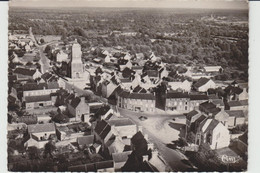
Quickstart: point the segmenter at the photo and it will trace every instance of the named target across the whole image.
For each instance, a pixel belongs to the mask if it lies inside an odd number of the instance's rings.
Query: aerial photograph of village
[[[42,171],[61,172],[120,172],[219,171],[247,171],[248,153],[248,10],[246,2],[243,8],[176,8],[170,6],[166,8],[156,7],[114,7],[106,6],[90,7],[86,6],[60,7],[50,4],[46,7],[38,6],[30,7],[15,5],[18,0],[11,3],[9,8],[8,41],[8,111],[7,116],[8,124],[7,133],[8,171],[29,171],[38,172]],[[160,3],[155,0],[143,0],[146,1]]]

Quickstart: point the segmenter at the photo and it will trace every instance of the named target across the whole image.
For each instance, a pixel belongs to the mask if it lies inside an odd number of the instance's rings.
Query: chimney
[[[78,93],[76,92],[74,92],[75,97],[78,97]]]
[[[148,143],[148,151],[149,149],[154,150],[154,144],[152,143]]]
[[[212,101],[212,99],[208,99],[210,100],[207,102],[211,103]]]
[[[81,102],[85,102],[85,96],[81,96],[81,98],[80,96]]]
[[[212,117],[213,114],[212,113],[208,113],[208,116]]]
[[[143,162],[146,162],[144,161],[148,162],[148,155],[143,155]]]
[[[137,129],[138,132],[139,130],[142,134],[142,131],[143,133],[142,126],[138,126]]]

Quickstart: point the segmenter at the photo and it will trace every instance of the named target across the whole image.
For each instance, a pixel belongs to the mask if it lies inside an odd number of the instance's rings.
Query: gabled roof
[[[128,160],[128,156],[133,152],[131,151],[125,151],[127,152],[117,153],[113,153],[112,156],[113,160],[115,163],[126,162]]]
[[[169,92],[166,94],[166,98],[189,98],[189,96],[187,92]]]
[[[194,110],[192,110],[192,111],[186,114],[186,118],[189,120],[191,120],[192,117],[198,114],[198,111]]]
[[[245,132],[244,133],[244,134],[238,137],[240,141],[241,141],[245,144],[248,145],[248,131],[247,131]]]
[[[17,80],[17,76],[15,75],[8,75],[8,81],[11,82],[16,81]]]
[[[238,101],[240,102],[242,106],[247,106],[248,104],[248,100],[242,100]]]
[[[78,137],[77,140],[78,145],[88,145],[93,144],[94,140],[94,135],[90,135],[86,136]]]
[[[194,85],[195,88],[199,88],[204,85],[210,81],[210,79],[206,78],[200,78]]]
[[[120,78],[121,83],[131,83],[132,81],[130,79],[126,78],[122,78],[121,80]]]
[[[155,96],[153,94],[147,93],[132,93],[127,96],[127,97],[132,99],[136,99],[149,100],[155,100]]]
[[[244,90],[238,87],[235,87],[230,85],[223,90],[229,94],[238,94],[238,95],[242,93],[243,91]]]
[[[132,66],[132,70],[142,70],[144,68],[141,66]]]
[[[52,77],[52,73],[51,75],[49,72],[45,72],[47,73],[42,74],[41,78],[45,80],[46,81],[50,78]]]
[[[245,115],[243,111],[241,110],[226,110],[226,113],[229,114],[229,117],[245,117]]]
[[[50,95],[41,95],[37,96],[27,96],[25,97],[25,101],[26,103],[39,102],[46,101],[50,101],[51,99]]]
[[[40,84],[34,83],[27,83],[22,86],[23,90],[24,91],[39,90],[41,90],[45,88],[47,89],[47,84],[45,83],[38,83]]]
[[[97,170],[102,169],[109,168],[113,168],[114,166],[114,164],[112,160],[108,160],[108,161],[97,162],[95,163],[96,167]]]
[[[211,102],[217,106],[219,105],[220,106],[225,106],[223,100],[221,99],[215,99],[211,101]]]
[[[216,105],[211,102],[207,101],[208,102],[201,103],[200,106],[201,107],[205,109],[211,109],[216,108]]]
[[[107,122],[112,126],[117,126],[115,127],[120,126],[121,126],[136,125],[128,118],[120,118],[116,119],[110,120]]]
[[[52,123],[47,123],[45,124],[36,124],[28,125],[28,133],[39,133],[46,132],[50,132],[54,131],[55,133],[55,125]]]
[[[138,148],[142,149],[143,148],[148,144],[142,133],[139,131],[131,138],[131,142],[132,144],[135,148],[135,150],[138,150]]]
[[[16,74],[21,74],[27,76],[33,76],[36,71],[37,70],[32,70],[24,68],[21,68],[19,67],[15,69],[14,72]]]
[[[228,104],[230,107],[242,106],[241,102],[239,101],[229,101]]]
[[[73,108],[76,108],[79,104],[81,101],[82,100],[78,97],[74,97],[76,98],[73,98],[70,104]]]
[[[218,120],[214,119],[206,119],[208,120],[204,121],[201,127],[201,130],[205,129],[204,130],[203,132],[205,133],[209,131],[210,131],[210,132],[214,130],[216,126],[220,123]]]
[[[59,88],[59,84],[56,82],[50,82],[47,84],[47,88],[50,89],[58,89]]]
[[[149,77],[158,77],[159,74],[157,70],[147,70],[146,72]]]
[[[102,120],[98,122],[94,130],[95,130],[96,133],[103,139],[105,138],[110,131],[111,129],[111,127],[106,121]]]
[[[197,94],[195,95],[190,95],[190,100],[208,100],[208,96],[206,95],[201,94]]]

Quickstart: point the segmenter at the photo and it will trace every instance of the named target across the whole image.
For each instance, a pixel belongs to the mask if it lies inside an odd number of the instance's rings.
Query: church
[[[78,43],[76,39],[74,44],[73,42],[72,49],[72,53],[71,70],[71,77],[72,79],[76,79],[83,78],[84,68],[84,66],[81,58],[82,54],[81,47],[79,43]]]

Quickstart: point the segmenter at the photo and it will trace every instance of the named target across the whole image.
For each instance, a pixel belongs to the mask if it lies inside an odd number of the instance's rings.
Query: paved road
[[[154,144],[161,154],[165,161],[166,161],[173,171],[188,171],[191,167],[188,165],[182,162],[182,160],[187,160],[187,158],[181,153],[177,151],[167,147],[165,143],[164,143],[145,127],[138,118],[141,114],[119,108],[119,111],[121,115],[129,118],[135,122],[137,126],[143,126],[143,132],[149,136],[149,140]],[[144,114],[142,113],[142,115],[144,115],[148,117],[163,117],[159,120],[160,122],[158,123],[162,123],[166,120],[168,120],[174,117],[173,115],[169,115],[151,114]]]
[[[41,68],[41,72],[44,73],[49,72],[50,70],[50,61],[43,52],[44,52],[45,46],[39,46],[39,54],[41,59],[40,60]]]

